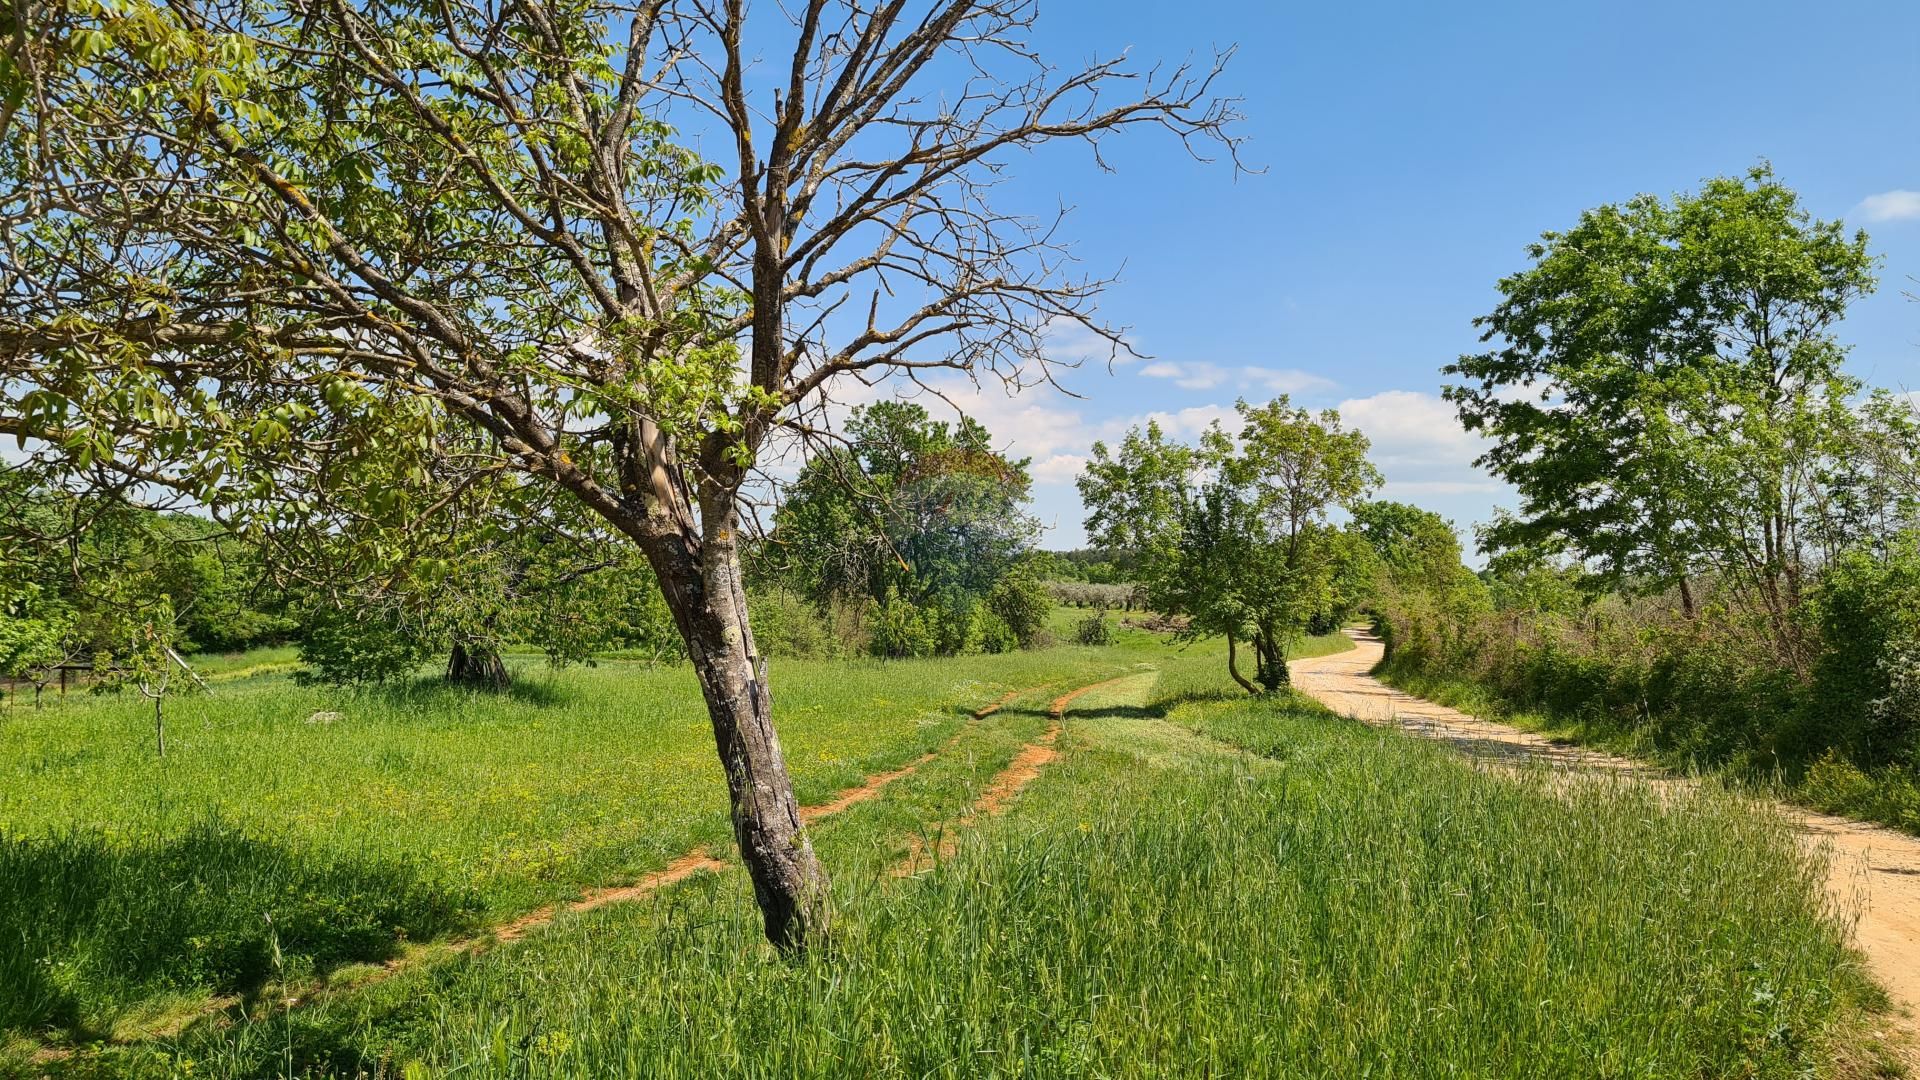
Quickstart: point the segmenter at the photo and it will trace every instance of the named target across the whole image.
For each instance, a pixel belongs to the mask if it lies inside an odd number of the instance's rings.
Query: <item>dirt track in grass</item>
[[[1777,809],[1799,828],[1804,846],[1828,856],[1827,892],[1844,919],[1852,924],[1854,942],[1898,1009],[1906,1056],[1915,1058],[1920,1035],[1920,895],[1920,838],[1885,828],[1777,803]],[[1372,634],[1351,630],[1357,649],[1327,656],[1294,661],[1290,666],[1295,687],[1345,716],[1443,742],[1477,760],[1498,765],[1540,764],[1557,769],[1612,772],[1663,785],[1685,781],[1650,764],[1549,739],[1508,725],[1488,721],[1393,689],[1369,674],[1384,656],[1384,644]]]
[[[627,885],[589,889],[576,900],[541,907],[472,936],[403,954],[354,980],[348,989],[356,990],[437,958],[482,951],[495,945],[511,942],[550,925],[564,913],[582,913],[609,905],[638,901],[699,873],[725,870],[730,864],[697,847],[672,860],[666,866]],[[965,731],[965,726],[939,748],[899,768],[869,776],[858,785],[840,791],[825,803],[801,808],[802,821],[812,823],[879,796],[890,785],[909,776],[951,749]],[[206,1008],[144,1033],[141,1038],[166,1038],[177,1034],[194,1021],[240,1006],[239,996],[225,995],[209,1000]],[[1051,683],[1008,692],[970,715],[975,722],[996,714],[1017,699],[1043,692]],[[1002,802],[1033,777],[1005,780],[1027,756],[1028,748],[996,780],[992,792],[1006,783],[1010,787],[999,796]],[[1044,740],[1050,745],[1058,730],[1057,717],[1064,704],[1103,682],[1071,692],[1054,703],[1056,721]],[[68,1058],[73,1052],[67,1048],[45,1048],[35,1057],[44,1062]],[[306,997],[285,999],[284,1004],[292,1007],[334,993],[324,988]],[[1024,765],[1036,774],[1041,763],[1028,759]]]
[[[1022,747],[1006,767],[1001,770],[960,817],[933,827],[931,834],[937,838],[931,846],[921,835],[909,839],[909,853],[892,871],[895,876],[908,877],[931,869],[955,851],[959,834],[983,817],[993,817],[1003,813],[1008,803],[1041,774],[1042,769],[1058,757],[1057,743],[1065,716],[1075,700],[1084,695],[1115,683],[1137,677],[1139,673],[1135,672],[1078,688],[1055,699],[1048,708],[1049,726],[1040,737]]]

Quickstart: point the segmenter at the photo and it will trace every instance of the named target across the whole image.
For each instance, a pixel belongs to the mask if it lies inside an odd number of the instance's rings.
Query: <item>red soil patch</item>
[[[964,732],[964,728],[948,739],[938,750],[930,752],[898,769],[869,776],[862,784],[842,791],[826,803],[815,806],[801,808],[800,815],[803,822],[807,823],[842,812],[852,806],[876,797],[890,784],[911,774],[950,750]],[[973,720],[984,719],[997,713],[1017,698],[1042,690],[1044,686],[1011,691],[994,702],[975,711],[972,715]]]
[[[1062,729],[1062,720],[1074,701],[1087,693],[1134,676],[1128,675],[1083,686],[1056,698],[1049,706],[1050,725],[1038,739],[1024,746],[960,817],[940,827],[941,838],[937,845],[937,859],[928,854],[924,840],[919,835],[909,839],[909,855],[891,871],[894,876],[912,876],[932,867],[937,860],[950,857],[955,850],[958,832],[984,817],[998,816],[1018,793],[1039,776],[1043,768],[1060,755],[1055,746]]]
[[[724,870],[726,864],[712,857],[702,848],[697,848],[671,862],[661,870],[645,876],[631,885],[590,890],[578,900],[565,905],[565,910],[575,913],[590,911],[611,904],[638,900],[662,888],[675,884],[699,872]],[[551,923],[558,914],[557,907],[548,906],[526,914],[494,929],[490,936],[495,942],[502,943],[512,941],[535,929]]]

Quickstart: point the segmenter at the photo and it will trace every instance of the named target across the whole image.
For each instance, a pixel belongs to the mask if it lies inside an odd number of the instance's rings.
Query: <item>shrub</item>
[[[1020,647],[1032,649],[1035,637],[1045,626],[1053,604],[1052,596],[1046,586],[1027,574],[1017,573],[1001,578],[988,595],[985,606],[1006,628]]]
[[[414,673],[435,649],[435,643],[422,631],[397,614],[375,611],[323,608],[314,612],[299,648],[300,659],[312,670],[297,674],[296,679],[338,685],[387,682]]]
[[[1008,653],[1022,647],[1023,643],[1015,632],[1000,615],[992,611],[983,611],[976,622],[980,650],[990,654]]]
[[[869,635],[869,651],[877,657],[904,658],[934,655],[937,640],[926,611],[889,589],[884,602],[870,602],[866,623]]]
[[[1100,608],[1092,615],[1076,624],[1075,639],[1077,644],[1089,646],[1101,646],[1110,645],[1112,638],[1112,627],[1106,617],[1106,608]]]
[[[984,613],[976,598],[957,589],[945,590],[926,606],[930,631],[934,639],[934,655],[953,656],[981,651],[981,636],[978,616]]]
[[[815,606],[794,590],[778,585],[757,592],[750,599],[750,615],[755,645],[763,656],[793,659],[828,659],[839,654],[838,643],[833,636],[831,627]]]

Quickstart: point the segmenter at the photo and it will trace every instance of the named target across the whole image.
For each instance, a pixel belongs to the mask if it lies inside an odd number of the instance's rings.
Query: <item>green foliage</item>
[[[410,677],[442,646],[441,640],[408,622],[405,614],[390,607],[369,609],[322,608],[313,613],[299,648],[299,657],[308,668],[298,678],[335,686],[382,683]]]
[[[1033,647],[1040,633],[1046,626],[1053,603],[1052,595],[1044,584],[1028,572],[1015,572],[997,581],[986,597],[985,605],[989,613],[1011,638],[1014,645],[1023,648]],[[1004,648],[991,648],[987,651],[1008,651]]]
[[[1827,643],[1813,669],[1812,696],[1820,705],[1817,730],[1806,733],[1815,748],[1833,747],[1853,762],[1869,767],[1901,764],[1920,768],[1920,532],[1894,539],[1883,558],[1864,551],[1850,552],[1822,571],[1810,603],[1809,618],[1816,622],[1821,640]]]
[[[1169,441],[1155,423],[1131,430],[1114,451],[1098,442],[1078,483],[1092,540],[1104,548],[1127,551],[1155,610],[1190,617],[1186,637],[1221,635],[1254,643],[1260,687],[1270,692],[1287,682],[1284,654],[1289,639],[1311,626],[1319,631],[1341,622],[1369,591],[1370,574],[1355,562],[1368,554],[1327,523],[1331,510],[1354,504],[1380,483],[1380,475],[1367,460],[1368,441],[1360,432],[1343,430],[1337,413],[1296,410],[1284,396],[1262,406],[1237,403],[1241,426],[1236,440],[1216,423],[1194,448]]]
[[[1012,461],[993,451],[986,428],[964,416],[956,425],[934,420],[917,404],[889,400],[855,410],[847,425],[848,445],[819,454],[805,466],[780,507],[767,553],[779,574],[821,603],[836,595],[882,599],[889,588],[919,604],[952,589],[982,597],[1023,558],[1037,532],[1037,523],[1023,511],[1030,486],[1025,461]]]
[[[1502,302],[1478,323],[1495,350],[1462,357],[1446,371],[1471,381],[1447,389],[1466,427],[1496,440],[1480,463],[1519,489],[1523,509],[1493,525],[1485,539],[1491,550],[1560,545],[1607,584],[1660,592],[1707,571],[1766,610],[1772,643],[1788,664],[1805,661],[1791,612],[1806,566],[1837,553],[1836,537],[1821,527],[1823,474],[1851,469],[1854,419],[1846,403],[1860,385],[1843,370],[1844,351],[1831,334],[1850,301],[1875,285],[1864,234],[1846,236],[1838,222],[1815,221],[1764,165],[1742,178],[1721,178],[1667,203],[1650,196],[1585,212],[1574,229],[1548,233],[1530,250],[1533,266],[1501,281]]]
[[[752,627],[755,643],[763,656],[774,658],[816,660],[852,655],[859,650],[851,649],[838,636],[819,608],[798,592],[777,584],[755,590],[752,594]]]
[[[876,656],[894,658],[934,656],[939,638],[930,612],[890,591],[883,600],[869,602],[867,618],[870,651]]]
[[[1074,639],[1077,644],[1088,646],[1103,646],[1111,643],[1113,635],[1112,624],[1107,618],[1106,610],[1102,608],[1077,623],[1075,628]]]

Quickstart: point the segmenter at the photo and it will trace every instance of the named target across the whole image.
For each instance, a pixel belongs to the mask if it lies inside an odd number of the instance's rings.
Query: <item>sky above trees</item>
[[[1858,0],[1815,9],[1782,0],[1718,0],[1537,3],[1284,5],[1238,0],[1180,6],[1178,22],[1153,0],[1053,0],[1043,8],[1040,41],[1059,63],[1122,49],[1170,59],[1238,43],[1224,89],[1242,97],[1252,176],[1196,164],[1154,139],[1113,143],[1109,177],[1082,152],[1057,147],[1015,163],[1005,192],[1039,213],[1070,204],[1068,230],[1090,274],[1120,273],[1102,309],[1150,358],[1107,368],[1086,335],[1060,335],[1056,352],[1095,357],[1063,386],[1009,397],[996,385],[945,384],[948,397],[1033,461],[1036,507],[1051,548],[1085,541],[1073,479],[1094,438],[1113,438],[1152,414],[1183,438],[1230,411],[1237,395],[1263,401],[1283,391],[1308,407],[1334,407],[1369,436],[1387,484],[1381,495],[1435,509],[1466,529],[1514,497],[1469,463],[1481,448],[1439,399],[1440,367],[1478,344],[1470,321],[1495,305],[1497,279],[1525,267],[1525,246],[1543,230],[1570,227],[1584,208],[1649,192],[1666,196],[1768,160],[1816,216],[1867,229],[1880,262],[1881,290],[1856,304],[1838,334],[1853,349],[1848,368],[1871,385],[1920,390],[1920,306],[1907,298],[1920,274],[1920,142],[1911,137],[1920,106],[1920,7],[1894,0]]]

